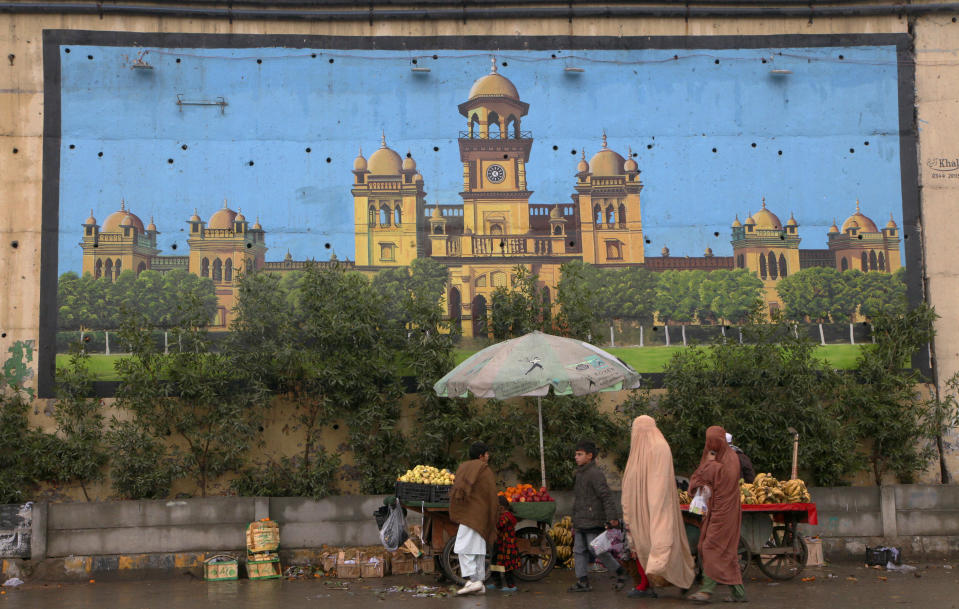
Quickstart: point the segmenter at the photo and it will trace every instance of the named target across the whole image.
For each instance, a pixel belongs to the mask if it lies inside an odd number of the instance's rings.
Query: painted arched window
[[[866,252],[865,251],[861,253],[861,270],[865,272],[868,271],[868,256]]]
[[[114,274],[116,278],[119,278],[119,276],[121,272],[121,266],[122,264],[120,259],[116,259],[114,266]]]
[[[594,205],[594,216],[596,225],[601,225],[603,221],[602,214],[602,210],[599,204]]]
[[[878,270],[878,262],[876,252],[872,250],[869,255],[869,262],[870,270]]]
[[[624,226],[627,220],[626,215],[626,208],[624,204],[620,204],[618,210],[618,220],[620,224]]]
[[[380,227],[386,227],[390,226],[391,220],[391,212],[388,205],[384,203],[380,208]]]
[[[376,225],[376,218],[377,214],[376,209],[372,204],[369,208],[368,217],[368,224],[372,227]]]
[[[763,254],[759,254],[759,265],[760,277],[763,281],[767,279],[767,273],[766,258]]]
[[[737,268],[741,269],[745,268],[745,263],[744,256],[743,254],[739,254],[737,258]]]
[[[606,211],[607,225],[611,227],[615,225],[615,214],[613,205],[607,205]]]
[[[476,137],[475,127],[479,122],[479,116],[475,113],[470,117],[469,128],[469,137],[472,138]]]
[[[843,257],[841,260],[841,271],[847,271],[849,268],[849,264],[847,258]]]
[[[209,261],[207,258],[203,258],[201,262],[201,277],[208,278],[209,276]]]
[[[878,256],[878,266],[880,271],[884,271],[886,270],[885,259],[884,253],[880,252]]]
[[[489,139],[501,137],[501,130],[499,122],[500,119],[497,113],[491,111],[488,116],[488,135]]]
[[[94,275],[95,279],[101,278],[103,274],[103,263],[102,259],[97,259],[96,262]]]
[[[786,278],[788,274],[787,271],[787,267],[786,260],[783,254],[780,254],[779,259],[779,274],[781,278]]]
[[[394,222],[395,226],[400,226],[402,222],[402,216],[401,205],[396,205],[394,212]]]
[[[228,282],[232,282],[233,278],[233,264],[232,259],[227,258],[224,264],[224,279]]]
[[[214,282],[218,282],[222,281],[222,261],[218,258],[214,260],[212,267],[212,278]]]
[[[109,281],[113,281],[113,263],[111,259],[107,259],[104,268],[104,277]]]
[[[774,253],[769,251],[768,256],[768,272],[771,279],[776,280],[778,277],[778,270],[777,261]]]

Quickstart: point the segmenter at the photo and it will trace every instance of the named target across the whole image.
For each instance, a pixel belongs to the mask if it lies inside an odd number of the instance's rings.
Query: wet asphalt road
[[[170,607],[187,609],[296,608],[362,609],[379,607],[429,609],[435,607],[463,609],[525,609],[531,607],[547,607],[551,609],[674,608],[697,606],[680,598],[676,589],[662,590],[659,599],[629,599],[621,592],[614,592],[604,575],[592,575],[594,590],[589,593],[569,593],[565,590],[573,581],[572,572],[556,570],[543,582],[520,583],[520,591],[514,595],[490,590],[485,596],[471,597],[432,596],[417,597],[412,589],[417,585],[437,586],[434,576],[396,576],[373,580],[327,580],[323,579],[205,582],[184,575],[174,579],[127,582],[63,583],[30,582],[16,589],[5,589],[0,598],[0,608],[35,609],[164,609]],[[816,581],[769,582],[752,565],[746,575],[747,607],[773,607],[781,609],[839,609],[847,607],[865,607],[871,609],[918,607],[925,609],[959,609],[959,567],[947,570],[942,562],[918,565],[918,575],[881,571],[854,564],[808,569],[801,575]],[[445,593],[448,588],[442,586],[425,594]],[[726,594],[721,588],[716,601]],[[389,587],[403,587],[390,592]]]

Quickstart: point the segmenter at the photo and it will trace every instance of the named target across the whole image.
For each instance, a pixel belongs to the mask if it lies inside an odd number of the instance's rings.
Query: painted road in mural
[[[269,48],[136,48],[61,45],[61,127],[59,272],[113,280],[126,270],[178,271],[214,282],[218,306],[213,326],[228,326],[238,272],[252,268],[283,272],[335,257],[369,273],[428,255],[455,269],[446,298],[450,315],[461,319],[469,335],[495,287],[508,285],[515,264],[530,264],[548,289],[556,289],[561,264],[575,259],[606,268],[643,267],[654,271],[741,270],[760,279],[755,288],[771,311],[781,306],[780,281],[806,268],[862,269],[890,274],[903,267],[897,54],[894,46],[702,50],[550,51],[384,51]],[[96,327],[82,318],[87,313],[61,304],[61,329]],[[201,289],[180,278],[177,289]]]

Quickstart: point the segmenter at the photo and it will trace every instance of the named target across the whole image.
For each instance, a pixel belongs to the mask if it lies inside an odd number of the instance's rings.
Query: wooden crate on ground
[[[398,550],[390,555],[390,570],[393,575],[399,575],[414,574],[418,572],[418,567],[416,558],[409,553],[402,550]]]
[[[281,574],[281,567],[278,555],[274,552],[262,552],[264,553],[248,554],[247,563],[247,572],[249,579],[253,580],[272,579],[278,579]]]
[[[270,552],[276,552],[279,548],[279,525],[274,521],[266,519],[249,523],[246,532],[246,537],[247,551],[251,553]]]
[[[204,580],[210,581],[234,580],[238,579],[238,560],[234,556],[226,554],[219,554],[211,557],[204,562]]]
[[[361,571],[362,553],[355,551],[341,551],[337,554],[336,563],[336,572],[338,578],[349,579],[361,578]]]

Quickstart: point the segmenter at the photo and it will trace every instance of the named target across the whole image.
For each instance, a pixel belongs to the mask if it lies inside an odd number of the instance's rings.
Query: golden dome
[[[629,172],[638,171],[638,163],[634,160],[631,148],[629,146],[628,151],[627,159],[624,166],[626,171]]]
[[[227,207],[226,201],[224,201],[223,207],[212,215],[208,223],[208,227],[212,229],[232,229],[237,215],[236,213]]]
[[[732,224],[732,228],[737,228],[742,227],[742,223],[740,221],[738,217],[738,214],[736,214],[734,221]]]
[[[253,226],[251,227],[255,230],[262,230],[262,226],[259,222],[258,216]]]
[[[791,211],[790,217],[786,224],[788,226],[796,227],[799,226],[798,223],[794,217],[793,213]]]
[[[765,198],[762,199],[762,207],[753,218],[757,229],[776,230],[782,230],[782,225],[780,219],[773,213],[766,208]]]
[[[400,156],[394,151],[386,146],[385,133],[382,137],[381,147],[370,156],[368,164],[368,169],[371,173],[381,175],[398,175],[401,171],[403,162]]]
[[[101,232],[119,232],[120,226],[135,226],[139,231],[144,232],[144,227],[142,221],[134,214],[125,208],[125,202],[121,200],[121,209],[109,215],[103,225]]]
[[[200,217],[198,215],[197,210],[195,207],[193,215],[190,217],[189,222],[200,222],[202,221]]]
[[[711,247],[707,247],[704,253],[704,257],[713,257],[714,255],[713,251]]]
[[[367,162],[362,152],[362,148],[360,148],[358,155],[355,159],[353,165],[354,171],[367,171]]]
[[[402,166],[403,171],[412,171],[416,169],[416,162],[412,157],[410,151],[408,151],[407,156],[403,159]]]
[[[431,217],[435,219],[439,219],[442,218],[442,214],[437,204],[433,209],[431,213]]]
[[[845,233],[847,229],[853,227],[854,222],[856,227],[860,228],[862,232],[871,233],[878,233],[879,231],[874,222],[870,219],[861,213],[859,201],[857,199],[856,206],[856,212],[848,218],[847,218],[842,227],[842,232]]]
[[[234,221],[239,222],[245,222],[246,220],[245,216],[241,213],[243,212],[238,209],[238,212],[234,219]]]
[[[833,223],[830,227],[828,233],[831,234],[835,234],[839,233],[839,229],[836,224],[835,217]]]
[[[897,225],[894,220],[893,217],[892,213],[890,211],[890,219],[886,226],[887,229],[893,229],[898,228]],[[91,214],[92,216],[92,211]]]
[[[98,224],[93,214],[93,209],[90,210],[90,215],[83,224],[90,225],[94,225]]]
[[[597,154],[593,156],[589,163],[593,176],[608,176],[623,175],[624,171],[625,159],[619,154],[608,148],[606,136],[604,132],[602,148]]]
[[[416,182],[423,182],[423,178],[421,174],[420,173],[416,173],[413,177],[413,181]]]
[[[581,153],[581,159],[578,163],[577,168],[577,173],[589,173],[589,165],[585,159],[585,149]]]
[[[559,209],[558,205],[552,208],[549,215],[551,219],[562,219],[563,217]]]
[[[470,90],[468,98],[472,100],[479,97],[507,97],[519,101],[520,99],[517,89],[510,80],[498,74],[494,57],[492,59],[491,73],[482,77],[475,81]]]
[[[146,228],[147,231],[157,232],[157,228],[154,222],[154,219],[151,215],[151,219],[150,222]]]
[[[745,219],[744,225],[749,226],[754,226],[756,225],[756,221],[753,217],[752,215],[749,215],[746,220]]]

